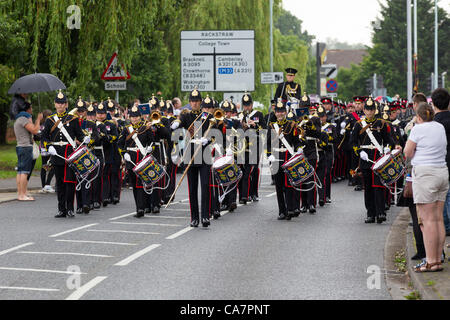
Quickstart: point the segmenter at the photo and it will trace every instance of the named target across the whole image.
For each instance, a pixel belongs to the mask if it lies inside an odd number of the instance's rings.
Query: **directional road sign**
[[[202,91],[253,91],[255,90],[254,77],[255,68],[254,61],[254,30],[220,30],[216,31],[181,31],[181,91],[190,91],[196,88]]]
[[[261,75],[261,84],[274,84],[281,83],[284,81],[283,72],[262,72]]]

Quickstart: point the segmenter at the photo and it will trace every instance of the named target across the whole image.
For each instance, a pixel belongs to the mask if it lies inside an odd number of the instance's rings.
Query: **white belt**
[[[363,149],[378,149],[373,145],[361,145],[360,148]]]
[[[137,147],[127,147],[128,152],[129,151],[133,151],[136,152],[140,149]]]
[[[279,152],[285,152],[289,150],[286,148],[273,148],[274,151]]]
[[[94,146],[94,150],[103,150],[103,146]]]
[[[61,142],[52,142],[51,145],[53,145],[64,146],[69,144],[68,142],[64,142],[60,141]]]
[[[309,137],[307,135],[306,140],[314,140],[315,142],[316,138],[310,137]]]
[[[201,144],[201,142],[202,144],[201,139],[193,139],[189,142],[195,144]]]
[[[159,142],[154,142],[152,143],[156,146],[160,146],[162,144]]]

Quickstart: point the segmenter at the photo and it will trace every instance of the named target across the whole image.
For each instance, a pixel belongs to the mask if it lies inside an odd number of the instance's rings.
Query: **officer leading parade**
[[[105,25],[100,3],[75,3],[72,22],[62,25],[64,11],[46,2],[27,3],[15,0],[0,4],[0,32],[8,44],[0,53],[0,106],[7,104],[0,126],[0,182],[0,215],[5,232],[0,239],[0,299],[15,297],[10,291],[17,290],[19,299],[106,298],[170,299],[395,299],[390,274],[410,272],[414,283],[422,281],[418,273],[439,271],[448,276],[449,209],[447,136],[450,131],[448,82],[446,78],[449,29],[439,30],[440,51],[432,56],[433,41],[420,32],[433,32],[431,11],[435,10],[440,27],[450,25],[449,9],[440,8],[431,0],[386,1],[382,4],[350,0],[356,7],[352,14],[335,9],[336,26],[326,23],[333,36],[323,43],[323,35],[308,33],[306,13],[316,18],[329,10],[329,0],[308,4],[285,0],[167,2],[162,9],[160,4],[134,1],[108,4],[111,23]],[[37,277],[2,276],[2,272],[35,272],[51,272],[83,275],[84,290],[71,291]],[[371,291],[366,277],[374,265],[386,274],[378,291]],[[352,25],[352,32],[340,30],[355,13],[374,23],[365,27]],[[121,274],[113,282],[106,257],[117,266],[131,269],[136,279]],[[69,255],[81,270],[71,271],[53,256]],[[42,260],[13,259],[18,255],[48,255],[47,267],[39,266]],[[393,271],[392,252],[406,261],[401,271]],[[433,277],[440,296],[450,298],[440,291],[450,281]],[[325,256],[336,264],[332,269],[322,266]],[[342,263],[352,269],[352,276],[340,268]],[[411,27],[411,19],[419,25],[419,35]],[[361,28],[373,31],[357,38]],[[419,17],[410,17],[414,10],[419,10]],[[87,257],[99,258],[101,262],[88,261]],[[14,20],[24,16],[23,26]],[[341,273],[348,285],[336,278]]]

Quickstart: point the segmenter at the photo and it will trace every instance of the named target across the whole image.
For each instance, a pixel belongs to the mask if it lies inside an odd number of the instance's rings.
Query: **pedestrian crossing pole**
[[[412,99],[412,40],[411,33],[412,29],[411,22],[411,0],[406,0],[407,18],[407,100],[410,102]]]

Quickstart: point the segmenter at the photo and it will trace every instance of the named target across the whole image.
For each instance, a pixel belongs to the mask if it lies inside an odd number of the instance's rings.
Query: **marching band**
[[[267,116],[253,107],[253,98],[247,91],[241,99],[242,110],[237,109],[235,102],[226,99],[220,103],[208,96],[202,98],[202,93],[196,88],[189,95],[190,108],[175,112],[172,101],[152,96],[148,104],[141,104],[137,99],[124,110],[109,98],[99,103],[86,101],[79,97],[75,108],[69,112],[67,96],[60,91],[55,98],[55,113],[47,118],[42,135],[43,145],[51,155],[50,163],[55,169],[58,210],[57,218],[74,217],[74,212],[87,214],[110,204],[119,205],[122,186],[127,182],[132,189],[136,210],[135,218],[140,218],[149,213],[157,214],[171,203],[186,175],[189,194],[191,227],[209,227],[212,218],[219,219],[223,210],[234,211],[240,205],[259,201],[258,189],[261,179],[262,164],[268,159],[278,204],[278,220],[290,220],[304,213],[316,214],[316,209],[332,202],[332,183],[348,179],[348,186],[355,186],[356,191],[364,189],[364,200],[367,211],[366,223],[381,223],[386,220],[386,211],[396,198],[395,194],[403,185],[404,166],[403,159],[395,149],[401,149],[405,142],[404,128],[412,113],[405,101],[380,102],[370,97],[355,96],[349,104],[338,103],[327,97],[314,103],[294,80],[297,70],[287,67],[288,81],[279,85]],[[178,137],[184,137],[184,149]],[[77,209],[74,211],[75,193]]]

